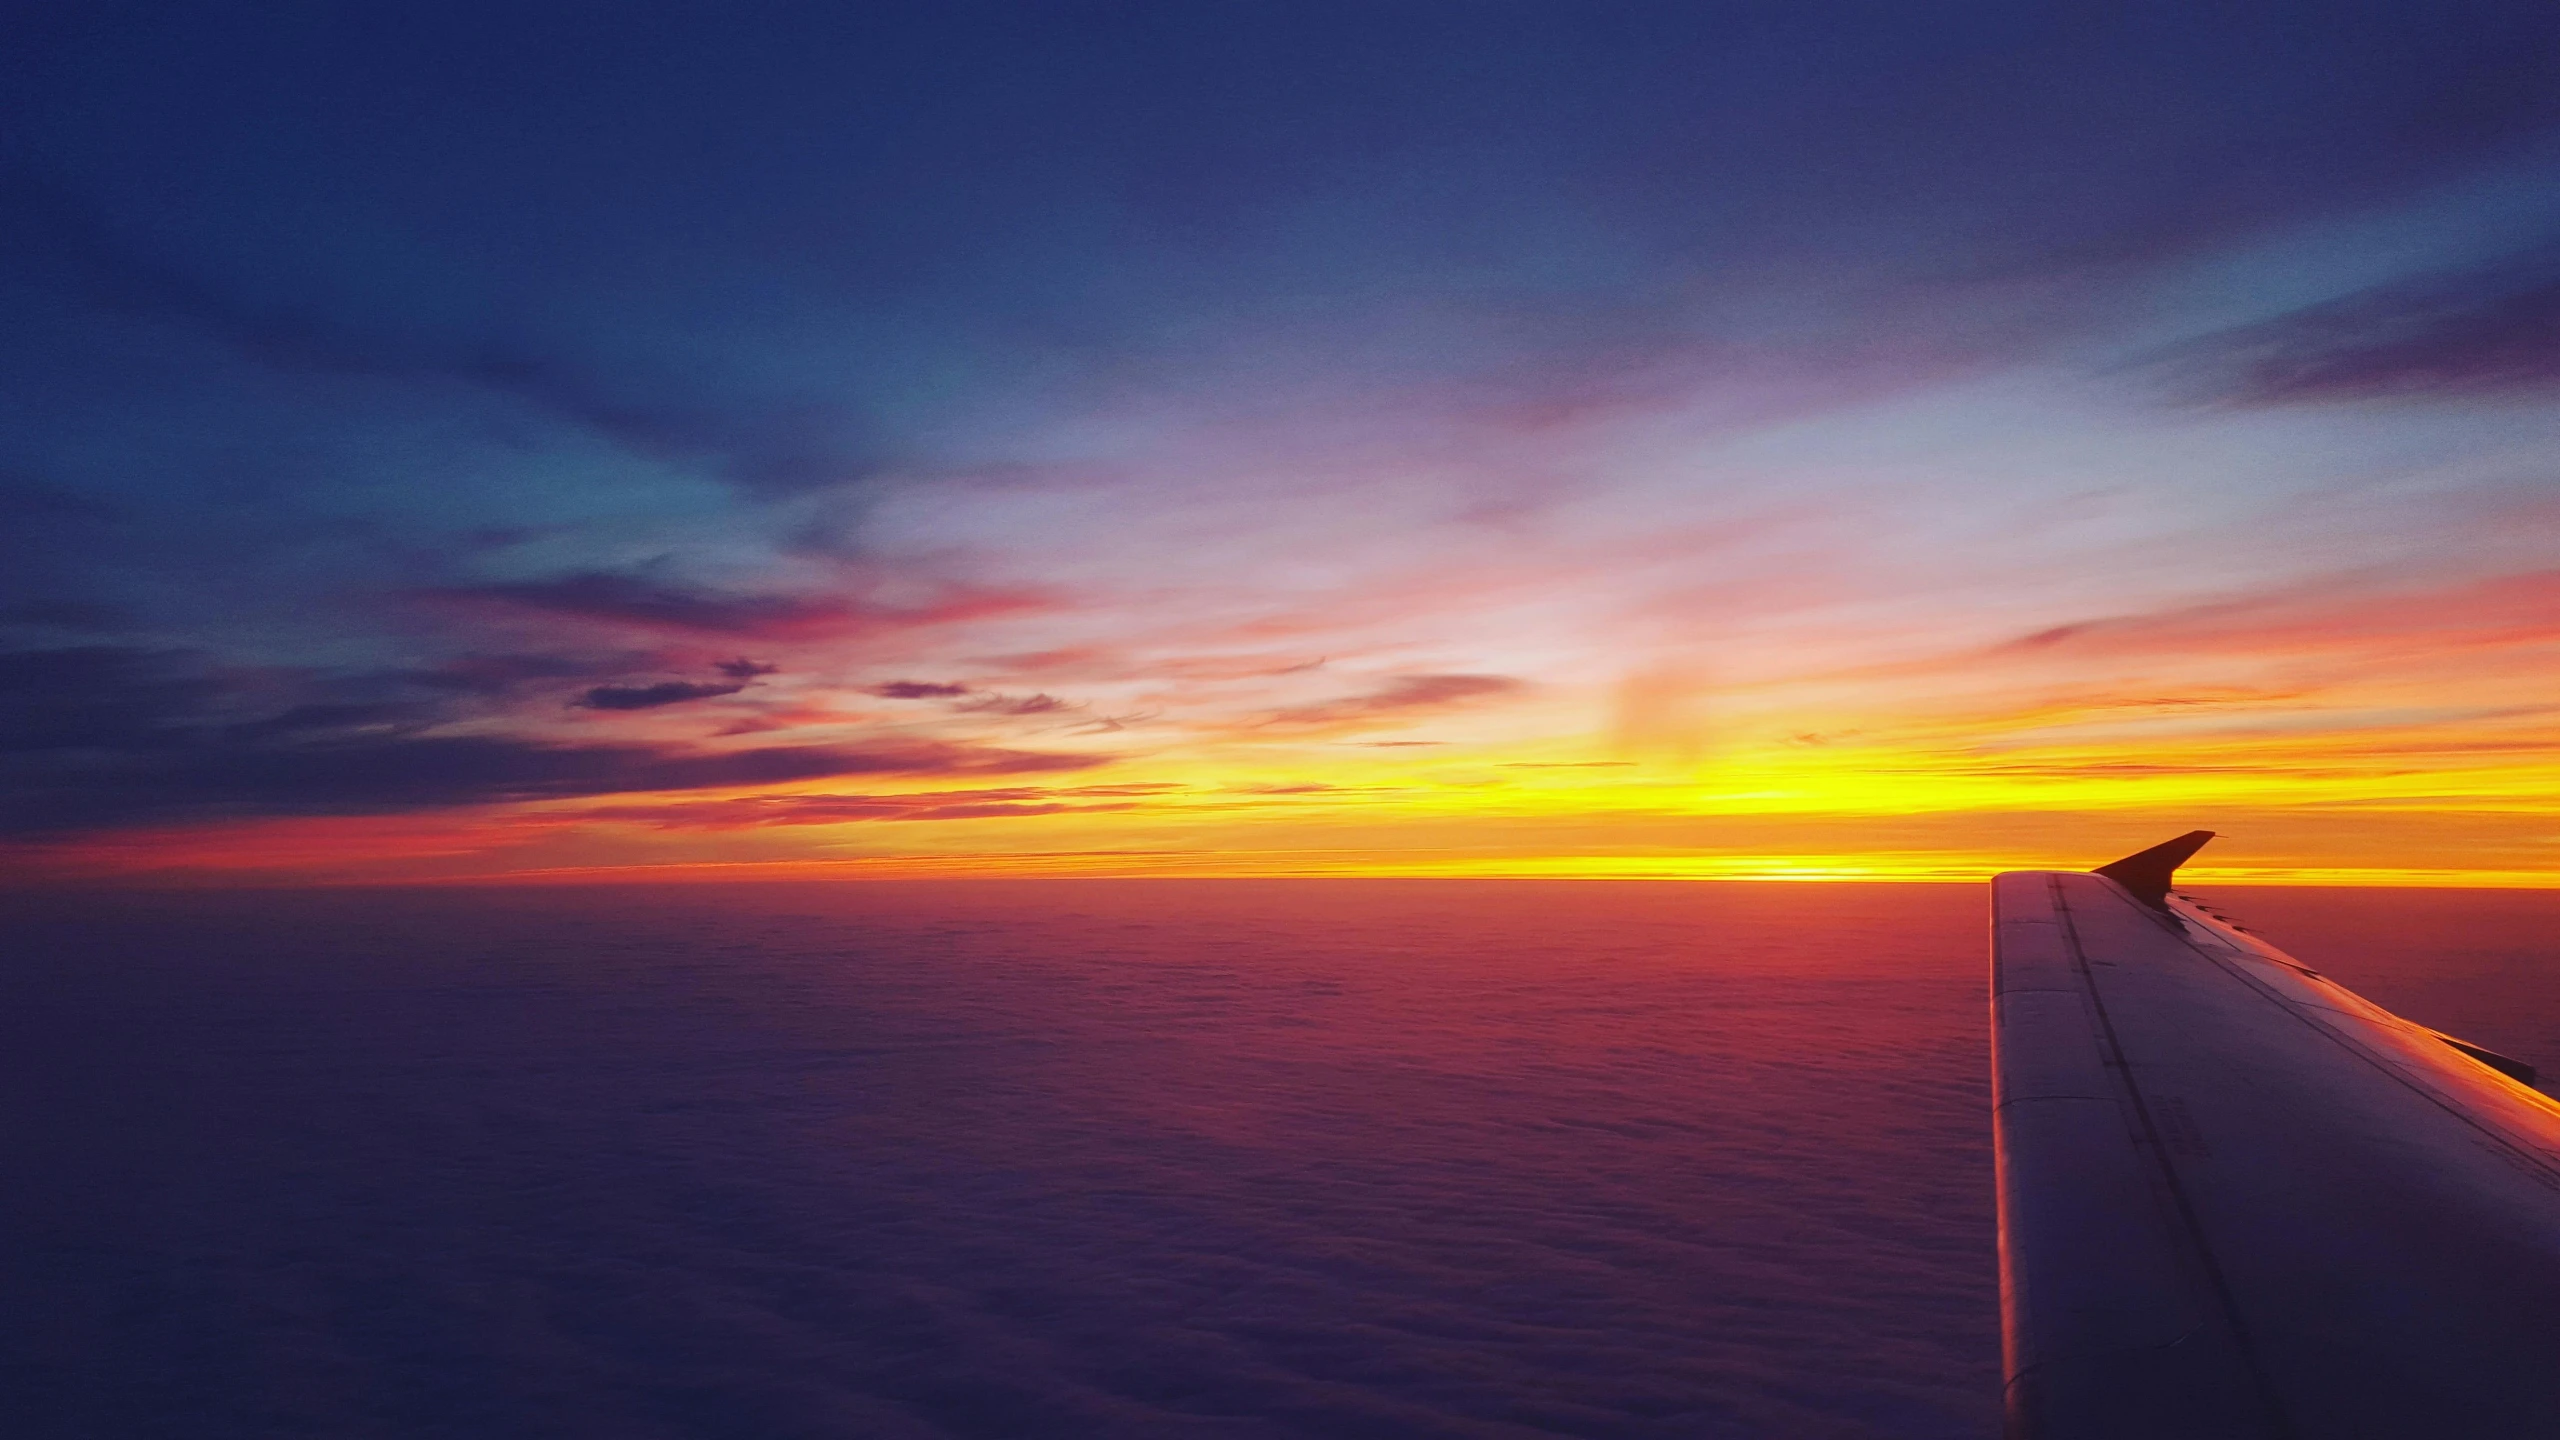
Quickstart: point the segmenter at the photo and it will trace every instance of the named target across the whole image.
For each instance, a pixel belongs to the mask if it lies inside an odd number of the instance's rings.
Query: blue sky
[[[40,6],[0,85],[1,660],[20,719],[0,776],[10,826],[45,843],[125,826],[378,814],[900,774],[939,788],[976,773],[1260,774],[1319,715],[1330,745],[1454,744],[1645,762],[1649,735],[1708,728],[1664,753],[1743,755],[1788,734],[1925,724],[1949,693],[1983,691],[1975,750],[2079,680],[1964,660],[2021,635],[2215,605],[2328,605],[2356,635],[2378,595],[2458,611],[2460,594],[2550,573],[2552,390],[2560,370],[2560,15],[2533,5],[2157,6],[2111,17],[2040,5],[1321,5],[180,7]],[[2546,663],[2548,603],[2528,599],[2494,660],[2301,709],[2299,681],[2265,681],[2236,725],[2338,726],[2394,707],[2505,713],[2505,683]],[[1920,653],[1941,666],[1840,700],[1828,675]]]

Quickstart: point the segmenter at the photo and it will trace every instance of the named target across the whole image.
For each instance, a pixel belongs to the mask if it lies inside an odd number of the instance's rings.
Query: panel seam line
[[[2211,1290],[2232,1331],[2235,1349],[2269,1418],[2272,1434],[2282,1438],[2294,1434],[2259,1356],[2226,1277],[2207,1240],[2200,1219],[2161,1138],[2089,966],[2059,875],[2047,875],[2050,897],[2058,926],[2099,1022],[2101,1038],[2131,1102],[2137,1120]]]

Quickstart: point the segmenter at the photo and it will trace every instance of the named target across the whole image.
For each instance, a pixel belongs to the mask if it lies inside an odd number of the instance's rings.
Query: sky
[[[2540,4],[1304,4],[781,5],[32,5],[0,64],[0,850],[20,880],[215,883],[1041,874],[1326,874],[1947,878],[2108,859],[2193,827],[2222,831],[2202,878],[2384,884],[2560,884],[2560,86],[2560,11]]]

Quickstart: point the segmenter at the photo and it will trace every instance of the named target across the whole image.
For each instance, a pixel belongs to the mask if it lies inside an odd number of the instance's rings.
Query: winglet
[[[2094,873],[2115,881],[2136,899],[2154,908],[2166,910],[2166,899],[2175,871],[2216,835],[2214,831],[2197,830],[2097,868]]]

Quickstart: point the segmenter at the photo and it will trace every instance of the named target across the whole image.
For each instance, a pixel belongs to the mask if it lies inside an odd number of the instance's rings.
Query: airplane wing
[[[1992,1016],[2008,1435],[2018,1440],[2560,1436],[2560,1105],[2529,1086],[2530,1068],[2387,1013],[2170,888],[2173,870],[2212,837],[2198,831],[2091,873],[2010,872],[1992,881]]]

